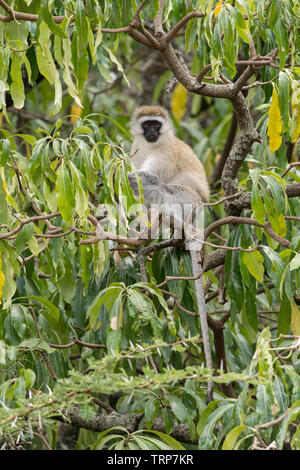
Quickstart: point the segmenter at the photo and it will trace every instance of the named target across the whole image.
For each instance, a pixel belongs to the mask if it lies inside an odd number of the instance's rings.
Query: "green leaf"
[[[66,38],[67,36],[66,35],[60,26],[54,21],[51,13],[49,10],[49,4],[48,0],[43,0],[41,7],[41,15],[51,31],[55,34],[62,38]]]
[[[34,231],[34,228],[33,223],[28,223],[30,224],[25,224],[22,228],[17,234],[16,240],[15,247],[17,254],[20,254],[25,248],[27,244],[33,235]]]
[[[51,116],[56,114],[61,109],[62,93],[62,89],[59,74],[54,62],[50,48],[51,46],[50,34],[50,30],[47,25],[43,20],[40,25],[39,45],[36,50],[36,57],[39,70],[42,75],[48,80],[51,85],[54,85],[55,91],[55,96],[54,103],[50,111]]]
[[[110,354],[114,352],[119,352],[120,350],[122,337],[122,333],[120,327],[116,330],[111,331],[107,334],[107,338],[106,343],[108,353]]]
[[[172,437],[168,435],[158,431],[151,430],[147,432],[150,432],[160,437],[160,439],[164,442],[171,448],[175,450],[185,450],[185,449],[177,440]]]
[[[196,37],[198,26],[197,21],[199,20],[195,18],[191,20],[188,23],[185,33],[185,48],[186,54],[195,47],[196,43]]]
[[[28,241],[28,246],[32,254],[35,254],[33,255],[38,256],[39,252],[39,245],[37,240],[35,236],[33,234],[32,236]]]
[[[238,311],[241,311],[244,303],[244,289],[243,282],[241,274],[239,258],[240,258],[238,251],[232,251],[228,250],[226,254],[225,268],[226,270],[226,284],[230,297],[235,303]],[[229,238],[228,246],[239,246],[241,234],[239,228],[235,227],[232,231]]]
[[[289,299],[284,294],[280,304],[280,309],[278,317],[278,335],[281,334],[288,334],[289,330],[290,330],[291,318],[291,303]]]
[[[264,259],[260,252],[256,250],[256,251],[249,252],[245,252],[242,254],[242,258],[244,263],[247,267],[252,276],[259,282],[262,283],[264,278]]]
[[[28,389],[32,388],[36,380],[36,375],[34,371],[30,369],[26,369],[22,368],[20,372],[24,375],[25,381],[26,389]]]
[[[111,428],[101,432],[102,433],[98,434],[96,442],[91,446],[91,450],[98,450],[102,449],[103,445],[104,445],[103,440],[104,437],[109,433],[116,430],[121,431],[123,434],[125,431],[125,435],[129,433],[128,432],[126,428],[122,426],[115,426]]]
[[[282,213],[279,214],[276,210],[275,204],[272,198],[263,186],[261,186],[264,202],[267,212],[270,223],[275,233],[276,233],[282,237],[284,237],[286,233],[286,225],[284,217]]]
[[[36,138],[32,135],[26,134],[14,134],[14,136],[19,137],[23,139],[27,142],[32,145],[36,142]]]
[[[145,412],[145,418],[147,422],[148,426],[147,426],[148,428],[150,423],[150,427],[151,427],[157,413],[158,409],[158,403],[156,399],[151,399],[146,401],[144,412]]]
[[[99,293],[93,301],[87,311],[87,317],[89,317],[91,326],[93,329],[95,325],[101,309],[104,304],[109,312],[111,310],[118,297],[122,294],[123,288],[123,283],[115,283],[110,286]]]
[[[56,188],[55,188],[58,207],[59,211],[60,211],[65,222],[72,226],[73,222],[74,212],[75,206],[75,202],[74,189],[70,177],[69,173],[64,160],[62,162],[59,168],[57,173]]]
[[[77,213],[81,218],[86,216],[88,212],[89,208],[89,199],[88,195],[87,186],[83,175],[71,161],[69,161],[69,165],[74,183],[75,183],[75,209]]]
[[[280,18],[280,14],[282,5],[281,0],[277,0],[277,1],[271,3],[271,5],[269,9],[268,8],[269,16],[269,21],[268,19],[269,26],[272,31],[274,31],[274,27],[277,22]]]
[[[278,50],[278,54],[280,61],[280,69],[282,69],[285,65],[288,57],[289,51],[289,37],[288,26],[286,22],[285,18],[280,18],[276,24],[276,25],[274,29],[275,34],[277,43],[279,47]]]
[[[222,448],[222,450],[233,450],[237,440],[240,435],[245,429],[249,429],[248,426],[244,425],[240,425],[232,429],[227,435],[224,441]]]
[[[63,50],[64,54],[63,61],[64,64],[63,77],[64,80],[67,85],[69,94],[70,94],[75,101],[78,106],[82,107],[82,104],[78,95],[78,91],[72,79],[71,73],[74,67],[72,61],[71,43],[69,38],[67,39],[62,41]]]
[[[93,134],[93,132],[89,127],[85,126],[78,126],[74,128],[73,132],[76,133]]]
[[[283,126],[282,127],[282,131],[285,132],[289,130],[290,120],[290,86],[289,79],[287,73],[280,71],[278,81],[278,94],[279,106],[281,114],[282,122]],[[278,2],[271,2],[274,3],[276,4]]]
[[[14,303],[11,307],[10,312],[11,317],[12,325],[19,338],[23,338],[25,334],[27,329],[24,317],[24,312],[21,306],[19,305],[14,305]]]
[[[10,70],[12,82],[10,86],[10,91],[13,102],[15,108],[19,109],[24,106],[25,97],[24,86],[22,77],[21,68],[22,63],[20,54],[14,52],[11,57],[11,70]]]
[[[283,273],[285,268],[285,264],[284,263],[278,254],[271,248],[267,246],[262,246],[262,248],[267,257],[269,258],[272,263],[272,267],[275,271],[279,280],[282,279]]]
[[[40,296],[27,296],[23,298],[25,298],[34,300],[42,304],[49,312],[51,316],[54,320],[59,320],[60,316],[60,314],[59,310],[54,304],[44,297]]]
[[[26,339],[19,344],[17,348],[22,349],[36,350],[41,349],[46,351],[46,352],[50,354],[56,351],[54,350],[56,349],[51,348],[48,343],[47,343],[39,338],[28,338],[30,339]]]
[[[215,438],[213,434],[214,429],[217,423],[223,416],[227,414],[231,417],[234,406],[234,403],[226,403],[221,405],[215,410],[209,414],[206,420],[204,428],[200,436],[198,446],[199,449],[209,450],[213,448]],[[204,411],[204,412],[208,409],[214,409],[216,402],[211,402],[208,406]]]
[[[63,260],[64,266],[64,272],[62,276],[58,280],[59,285],[59,289],[63,298],[67,303],[71,303],[71,302],[74,297],[76,290],[76,283],[73,278],[73,266],[70,260],[70,255],[67,251],[66,255]]]
[[[8,212],[8,208],[6,199],[6,195],[5,191],[3,187],[3,181],[0,175],[0,224],[7,224]]]
[[[16,290],[15,272],[16,270],[12,257],[16,256],[16,252],[11,253],[11,249],[9,249],[9,246],[5,247],[4,244],[1,244],[2,268],[3,273],[5,281],[2,290],[3,295],[2,296],[2,301],[3,303],[2,308],[4,309],[9,307],[11,303],[11,300]]]
[[[291,328],[293,335],[298,336],[300,336],[300,312],[298,307],[293,298],[291,301]]]
[[[297,401],[293,403],[290,410],[280,425],[279,431],[277,434],[277,441],[279,449],[282,449],[285,441],[288,428],[289,424],[294,421],[296,420],[300,413],[300,400],[297,400]]]
[[[187,422],[189,419],[190,415],[187,409],[183,404],[181,400],[181,399],[174,395],[169,395],[166,397],[170,404],[172,410],[175,416],[179,421],[183,422]]]
[[[237,8],[238,7],[233,7],[227,3],[226,6],[229,10],[233,18],[235,27],[238,34],[245,42],[250,43],[251,38],[250,34],[248,21],[244,19],[243,15],[242,14]]]
[[[116,57],[109,48],[104,45],[103,44],[103,49],[108,53],[110,61],[116,65],[117,66],[117,70],[122,73],[127,86],[130,86],[130,84],[125,74],[122,64],[120,63]]]
[[[5,139],[1,140],[1,149],[0,162],[0,166],[5,166],[7,162],[10,152],[10,140],[8,139]]]
[[[81,90],[87,78],[89,65],[89,61],[87,49],[88,43],[88,21],[85,12],[85,8],[82,0],[77,0],[76,5],[75,14],[76,12],[75,20],[75,24],[71,48],[72,54],[72,61],[74,68],[74,73],[77,79],[78,89]]]
[[[255,218],[259,223],[264,224],[265,218],[266,213],[263,201],[260,195],[259,186],[259,181],[260,173],[258,168],[257,168],[253,170],[250,169],[249,174],[253,182],[252,188],[251,199],[251,206],[253,210],[254,216]]]
[[[291,271],[299,268],[300,266],[300,253],[296,253],[295,257],[294,257],[290,263],[290,269]]]
[[[6,362],[6,346],[4,342],[4,341],[1,340],[0,343],[0,364],[5,364]]]

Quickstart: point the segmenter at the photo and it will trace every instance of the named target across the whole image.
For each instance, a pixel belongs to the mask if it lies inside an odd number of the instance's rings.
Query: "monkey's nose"
[[[158,137],[158,133],[154,132],[148,132],[146,136],[146,138],[149,142],[153,142],[157,141]]]

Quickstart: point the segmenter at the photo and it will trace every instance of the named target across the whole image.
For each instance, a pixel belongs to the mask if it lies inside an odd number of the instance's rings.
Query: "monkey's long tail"
[[[203,280],[202,275],[199,279],[195,280],[195,286],[198,309],[203,340],[204,352],[206,363],[206,367],[209,369],[213,369],[208,329],[207,317],[206,314],[205,299],[203,285]],[[190,254],[192,263],[193,275],[197,276],[201,273],[202,267],[197,258],[197,251],[191,249]],[[213,390],[214,386],[213,381],[209,381],[207,390],[206,401],[207,405],[213,398]]]

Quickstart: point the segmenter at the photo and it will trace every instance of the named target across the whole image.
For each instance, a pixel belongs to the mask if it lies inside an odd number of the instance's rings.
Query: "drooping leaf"
[[[292,299],[291,304],[291,328],[294,336],[300,336],[300,311],[294,299]]]
[[[249,252],[245,252],[242,254],[242,258],[249,271],[256,280],[261,283],[263,282],[264,274],[264,264],[263,266],[264,259],[260,252],[256,250],[256,251]]]
[[[270,152],[275,152],[280,146],[282,141],[282,137],[281,135],[282,131],[282,127],[281,116],[278,101],[278,94],[275,86],[273,86],[272,100],[268,115],[269,117],[267,134],[269,137]]]
[[[51,31],[55,34],[62,38],[66,38],[67,37],[62,28],[54,21],[51,13],[49,10],[49,3],[47,0],[43,0],[43,2],[41,6],[41,15]]]
[[[187,91],[185,87],[180,83],[178,83],[175,88],[173,94],[171,102],[171,107],[172,113],[177,121],[181,121],[186,111],[187,99]]]
[[[0,253],[0,303],[3,295],[3,288],[5,280],[5,278],[4,274],[2,270],[2,263],[1,250]]]
[[[69,225],[73,224],[74,211],[75,205],[75,201],[74,190],[69,173],[64,160],[63,160],[57,172],[56,189],[55,188],[57,198],[58,208],[61,213],[63,218]]]

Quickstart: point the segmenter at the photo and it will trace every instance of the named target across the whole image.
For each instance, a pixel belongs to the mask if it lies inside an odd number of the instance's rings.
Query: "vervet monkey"
[[[174,134],[172,123],[167,110],[159,106],[142,106],[136,110],[132,120],[131,130],[134,139],[131,151],[133,166],[141,180],[143,188],[144,202],[148,209],[153,205],[159,205],[161,212],[173,215],[175,219],[184,222],[191,211],[191,207],[202,202],[207,202],[209,198],[209,188],[204,168],[190,146],[177,138]],[[211,355],[202,278],[195,280],[195,286],[207,368],[213,369]],[[201,267],[198,262],[196,248],[190,250],[193,272],[193,276],[200,275]],[[137,180],[134,171],[127,176],[137,199],[139,195]],[[208,387],[207,402],[211,401],[214,383],[210,382]],[[185,206],[189,207],[188,214],[183,211]]]

